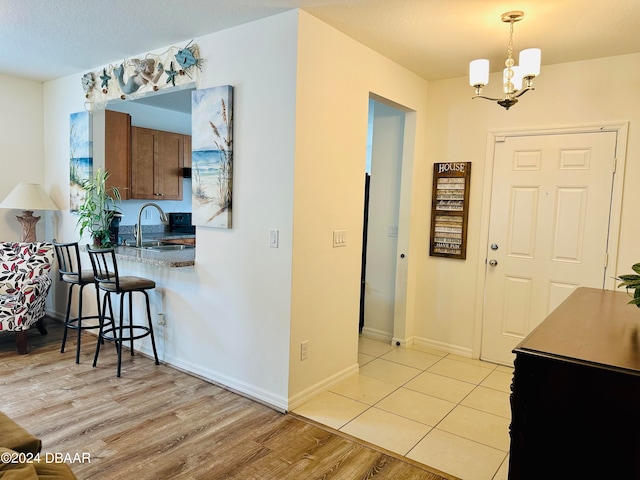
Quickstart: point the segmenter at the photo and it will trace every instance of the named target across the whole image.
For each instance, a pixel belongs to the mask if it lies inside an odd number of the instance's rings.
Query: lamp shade
[[[470,62],[469,69],[469,84],[474,87],[479,85],[483,86],[488,84],[489,80],[489,59],[478,59]]]
[[[521,77],[534,77],[540,74],[541,58],[541,50],[537,48],[530,48],[521,51],[519,55],[519,66],[521,73]]]
[[[0,204],[0,208],[8,209],[31,210],[60,210],[53,201],[46,193],[39,184],[20,182]]]

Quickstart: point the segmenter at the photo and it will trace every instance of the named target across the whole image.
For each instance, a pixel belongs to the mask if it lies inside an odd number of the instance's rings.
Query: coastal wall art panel
[[[192,221],[194,225],[221,228],[231,228],[232,200],[233,155],[233,86],[221,86],[192,91]]]
[[[88,111],[81,112],[70,114],[70,211],[77,212],[85,197],[86,192],[83,186],[86,180],[90,179],[93,175],[92,121],[92,117]]]
[[[119,99],[136,99],[148,93],[198,82],[204,63],[204,59],[200,58],[198,45],[192,41],[183,47],[171,47],[163,53],[159,54],[149,53],[141,57],[126,59],[115,65],[111,64],[97,71],[85,73],[81,79],[85,97],[85,109],[89,111],[96,109],[104,109],[110,100]]]

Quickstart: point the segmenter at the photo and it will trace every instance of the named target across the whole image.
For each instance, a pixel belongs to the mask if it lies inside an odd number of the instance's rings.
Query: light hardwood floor
[[[455,478],[421,465],[290,414],[284,414],[219,387],[164,365],[156,366],[151,359],[138,354],[133,357],[124,351],[122,378],[116,378],[116,353],[113,344],[107,344],[101,351],[98,368],[91,367],[95,345],[95,337],[84,332],[79,366],[75,364],[75,331],[71,331],[64,354],[60,354],[61,324],[47,319],[48,336],[41,336],[35,329],[29,332],[29,354],[17,356],[13,334],[0,334],[1,410],[43,441],[43,454],[62,454],[77,462],[69,464],[79,479],[257,479],[297,479],[327,478],[351,480],[358,479],[414,479],[437,480]]]

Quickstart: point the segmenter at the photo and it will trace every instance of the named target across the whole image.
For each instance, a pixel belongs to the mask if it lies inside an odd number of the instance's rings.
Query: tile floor
[[[394,452],[466,480],[507,480],[508,466],[510,409],[509,398],[513,369],[421,347],[397,348],[382,342],[360,337],[359,344],[360,373],[335,385],[294,410],[298,414]]]

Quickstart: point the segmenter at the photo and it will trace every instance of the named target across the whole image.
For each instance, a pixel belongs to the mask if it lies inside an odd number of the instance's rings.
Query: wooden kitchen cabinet
[[[112,187],[117,187],[122,199],[126,200],[131,198],[131,118],[129,114],[105,110],[105,169],[110,173],[106,183],[107,188]]]
[[[131,127],[131,198],[136,199],[167,200],[182,200],[182,172],[184,152],[184,135],[180,134],[138,127]]]
[[[187,135],[183,135],[184,148],[183,149],[184,154],[183,155],[183,166],[188,168],[192,168],[192,147],[191,136]]]

